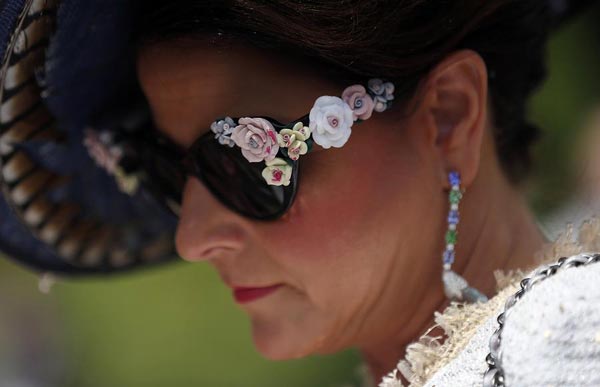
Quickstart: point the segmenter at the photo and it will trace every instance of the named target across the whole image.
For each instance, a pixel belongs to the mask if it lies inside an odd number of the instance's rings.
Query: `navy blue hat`
[[[99,167],[84,144],[85,132],[106,133],[133,132],[148,119],[149,113],[135,76],[133,41],[134,3],[122,0],[85,1],[73,0],[9,0],[0,2],[0,169],[0,251],[5,255],[36,270],[66,275],[111,273],[175,259],[174,244],[175,217],[163,208],[142,186],[134,192],[124,193],[107,169]]]

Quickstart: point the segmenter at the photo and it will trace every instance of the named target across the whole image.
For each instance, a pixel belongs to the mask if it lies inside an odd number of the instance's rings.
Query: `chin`
[[[276,323],[252,320],[252,335],[254,344],[256,349],[264,358],[275,361],[297,359],[302,358],[315,353],[316,341],[305,334],[301,334],[302,330],[292,326],[283,327]]]
[[[312,305],[305,296],[292,293],[281,292],[275,295],[269,302],[257,303],[247,310],[251,323],[251,327],[253,342],[256,349],[264,358],[275,361],[297,359],[316,354],[328,354],[336,352],[340,349],[337,345],[332,345],[332,338],[340,337],[340,333],[337,329],[339,325],[331,315],[323,313]]]

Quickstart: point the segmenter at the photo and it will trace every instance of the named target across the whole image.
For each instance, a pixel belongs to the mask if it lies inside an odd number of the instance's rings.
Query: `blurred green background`
[[[357,384],[360,359],[356,352],[349,351],[333,356],[318,356],[296,361],[272,362],[262,359],[253,347],[247,318],[233,303],[230,294],[209,265],[181,263],[109,279],[59,282],[47,296],[38,291],[38,277],[11,262],[0,260],[0,386],[89,387],[237,386],[286,387],[324,386],[340,387],[347,383]],[[527,188],[533,207],[541,220],[570,200],[574,180],[573,163],[577,141],[587,114],[600,104],[600,29],[596,26],[600,11],[596,9],[575,19],[554,35],[549,46],[549,79],[531,102],[531,119],[543,129],[544,137],[536,149],[537,172]]]

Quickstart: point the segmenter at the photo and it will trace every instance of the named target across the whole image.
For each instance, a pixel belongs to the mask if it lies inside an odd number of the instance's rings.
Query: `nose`
[[[184,191],[179,223],[177,228],[175,242],[178,254],[184,259],[190,261],[202,261],[225,255],[234,255],[242,250],[247,240],[247,220],[227,208],[216,199],[201,182],[194,178],[188,178]]]

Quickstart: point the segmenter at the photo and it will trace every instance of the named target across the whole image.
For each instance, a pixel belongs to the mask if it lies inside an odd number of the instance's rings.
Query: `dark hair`
[[[501,164],[512,182],[519,183],[531,169],[531,146],[539,136],[539,130],[526,121],[526,103],[529,96],[546,76],[545,45],[551,23],[550,8],[546,1],[538,0],[322,0],[186,0],[164,2],[140,1],[138,39],[143,43],[193,36],[201,36],[217,42],[230,38],[239,39],[259,47],[301,54],[327,66],[340,82],[350,82],[371,77],[382,77],[395,82],[398,101],[406,100],[412,96],[419,82],[435,64],[452,51],[463,48],[470,48],[482,55],[488,69],[489,87],[494,119],[496,148]]]

